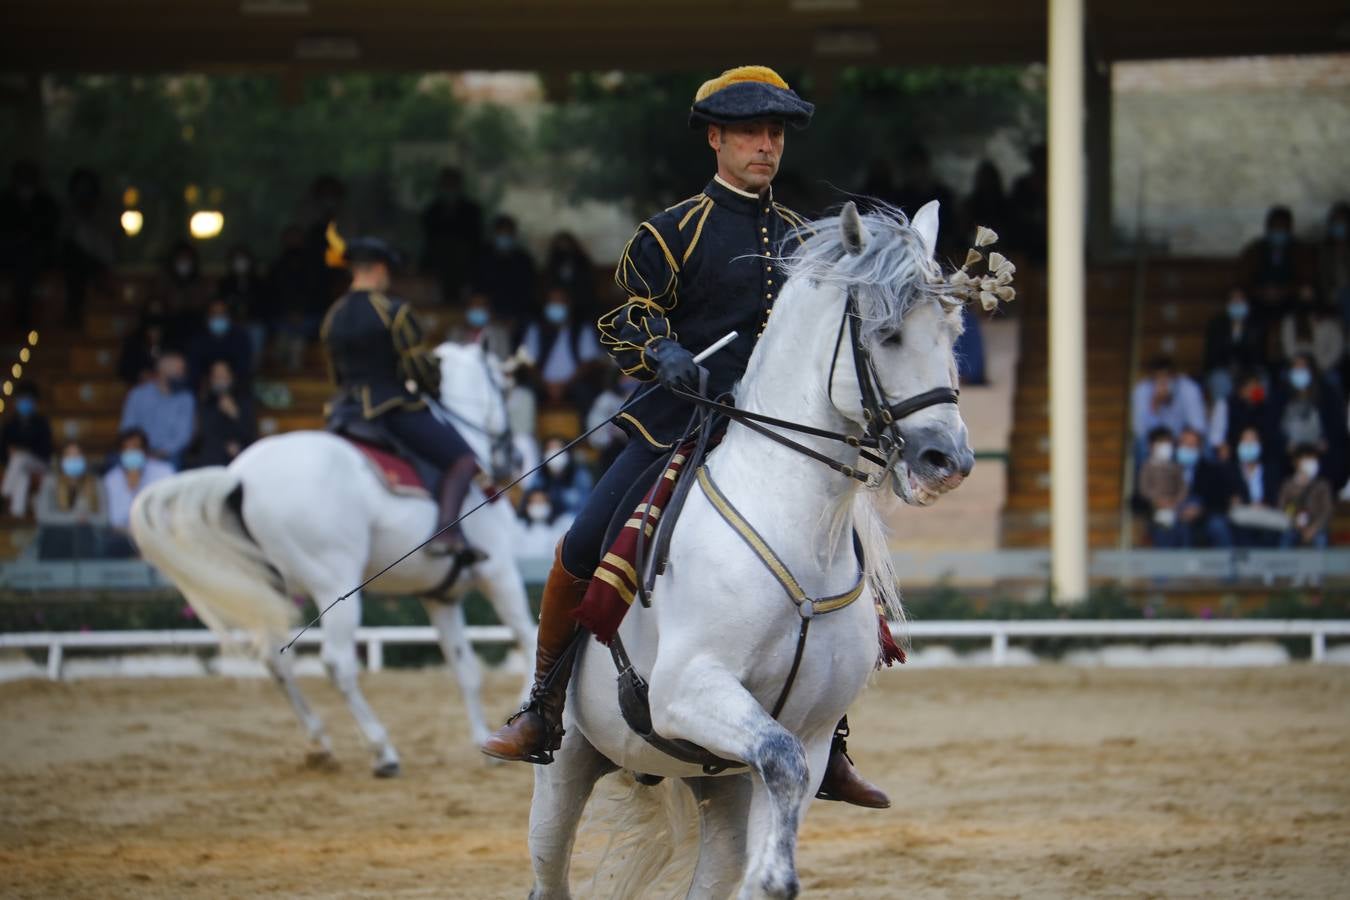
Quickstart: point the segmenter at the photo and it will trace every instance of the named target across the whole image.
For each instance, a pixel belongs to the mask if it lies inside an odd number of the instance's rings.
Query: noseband
[[[949,387],[935,388],[894,403],[888,403],[883,386],[860,333],[861,317],[855,295],[850,288],[844,313],[841,317],[829,374],[828,390],[832,392],[834,373],[845,328],[849,329],[864,421],[863,435],[857,436],[813,427],[744,410],[685,389],[675,389],[674,393],[705,409],[721,414],[770,439],[869,487],[879,487],[881,477],[860,472],[856,467],[842,463],[812,448],[792,440],[772,429],[779,428],[839,442],[859,450],[861,456],[886,471],[894,465],[906,444],[898,428],[902,419],[935,405],[959,403],[959,390]]]

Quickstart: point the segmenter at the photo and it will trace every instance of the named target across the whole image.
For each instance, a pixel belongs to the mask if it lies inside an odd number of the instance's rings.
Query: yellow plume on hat
[[[704,82],[696,93],[694,102],[697,103],[733,84],[746,82],[763,83],[784,90],[790,90],[789,85],[777,72],[767,66],[747,65],[727,70],[717,77]]]
[[[344,268],[346,264],[345,256],[346,244],[338,232],[335,222],[330,222],[325,233],[327,248],[325,252],[325,263],[331,268]]]

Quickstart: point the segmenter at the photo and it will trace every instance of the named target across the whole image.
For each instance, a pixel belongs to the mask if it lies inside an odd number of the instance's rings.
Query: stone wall
[[[1146,235],[1179,255],[1231,255],[1260,232],[1267,207],[1281,203],[1292,207],[1299,236],[1320,239],[1329,206],[1337,200],[1350,199],[1350,54],[1312,57],[1270,57],[1115,64],[1113,68],[1113,199],[1116,230],[1131,240],[1136,232],[1141,195]]]

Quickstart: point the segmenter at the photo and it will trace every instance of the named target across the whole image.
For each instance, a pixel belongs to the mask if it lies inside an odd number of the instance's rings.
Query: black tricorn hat
[[[800,129],[808,125],[814,113],[814,105],[801,99],[773,69],[763,66],[741,66],[727,71],[703,84],[697,92],[690,111],[689,122],[691,129],[708,124],[720,125],[763,119],[780,119]]]

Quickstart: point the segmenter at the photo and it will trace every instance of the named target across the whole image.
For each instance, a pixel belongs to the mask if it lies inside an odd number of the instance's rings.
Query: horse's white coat
[[[176,583],[203,621],[218,630],[244,629],[253,635],[255,645],[320,752],[332,752],[322,724],[306,703],[291,672],[291,656],[278,653],[297,617],[291,595],[305,595],[323,608],[427,538],[436,526],[436,505],[427,498],[392,495],[348,442],[323,432],[294,432],[264,439],[246,449],[229,467],[189,471],[155,484],[138,497],[132,510],[132,530],[142,553]],[[524,585],[514,561],[512,512],[508,503],[495,503],[470,516],[463,525],[467,540],[490,555],[459,579],[448,602],[424,601],[431,621],[439,629],[442,648],[461,685],[475,745],[489,735],[480,695],[481,672],[465,634],[460,596],[475,586],[487,595],[502,622],[512,628],[527,659],[534,658],[535,634]],[[505,426],[497,363],[477,346],[442,345],[439,349],[446,406],[463,420],[478,426],[459,428],[487,466],[490,442],[487,437]],[[377,773],[397,772],[398,753],[359,689],[354,635],[361,619],[361,593],[338,604],[323,617],[321,658],[375,755]],[[449,562],[418,552],[371,585],[378,592],[421,594],[435,589],[448,573]],[[243,487],[242,521],[226,508],[225,500],[238,485]],[[466,509],[484,500],[476,487],[466,500]]]
[[[702,800],[703,842],[688,896],[723,897],[738,886],[741,897],[788,897],[796,894],[795,846],[800,819],[819,785],[835,724],[860,693],[878,658],[876,596],[870,587],[855,604],[813,620],[799,674],[783,712],[776,721],[767,714],[787,678],[797,639],[798,613],[776,580],[698,490],[692,492],[672,540],[669,570],[656,582],[651,609],[633,607],[619,632],[636,666],[649,680],[653,728],[667,738],[681,738],[750,767],[715,779],[650,747],[628,728],[618,711],[614,666],[605,649],[590,641],[578,660],[564,742],[553,765],[537,768],[530,837],[538,899],[568,897],[568,859],[577,818],[596,779],[616,766],[633,771],[688,779]],[[850,479],[734,423],[707,465],[725,495],[768,542],[811,596],[824,596],[848,590],[858,575],[848,529],[830,527],[834,509],[868,526],[876,524],[871,496]],[[846,295],[838,286],[796,276],[787,282],[737,394],[741,407],[825,429],[859,434],[862,411],[847,334],[828,379]],[[922,285],[905,309],[869,310],[904,325],[902,342],[871,341],[872,357],[891,403],[954,382],[953,347],[960,319]],[[910,446],[891,474],[897,496],[919,506],[959,483],[971,460],[964,423],[955,405],[927,407],[900,425]],[[936,233],[936,205],[925,209],[925,235],[885,216],[858,217],[850,205],[838,222],[818,223],[846,260],[849,246],[866,255],[869,242],[898,240],[927,257]],[[794,438],[842,461],[857,454],[836,443],[793,434]],[[889,557],[879,528],[867,527],[869,563],[878,564]],[[961,472],[935,471],[924,451],[936,448],[958,461]],[[905,258],[905,272],[931,273],[930,262]],[[872,565],[873,574],[884,578],[885,566]]]

